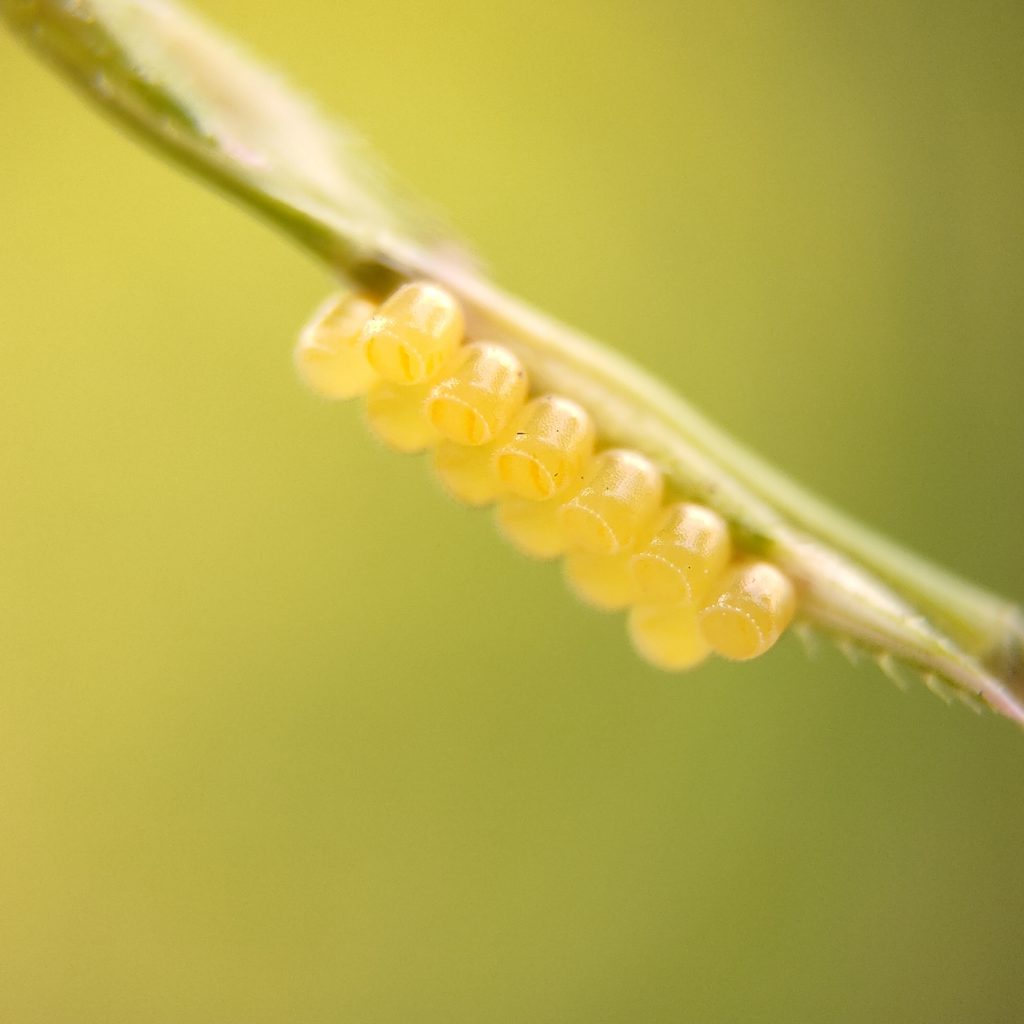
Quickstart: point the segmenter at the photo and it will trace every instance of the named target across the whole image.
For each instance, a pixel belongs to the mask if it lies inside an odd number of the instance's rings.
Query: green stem
[[[711,505],[726,516],[743,547],[775,560],[799,586],[801,615],[806,622],[873,651],[884,665],[895,657],[1024,725],[1024,619],[1019,608],[938,568],[856,523],[800,487],[710,423],[662,383],[614,351],[532,309],[483,278],[431,218],[423,216],[387,179],[353,140],[321,121],[306,102],[196,19],[166,0],[0,0],[0,16],[48,61],[117,120],[193,172],[273,223],[335,272],[380,290],[401,280],[429,277],[450,287],[464,303],[472,333],[508,343],[524,359],[537,386],[572,396],[593,412],[605,440],[633,446],[657,460],[678,492]]]

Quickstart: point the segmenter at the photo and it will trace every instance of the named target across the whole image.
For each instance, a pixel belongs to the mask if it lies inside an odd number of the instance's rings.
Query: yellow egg
[[[629,563],[634,553],[632,547],[614,554],[598,554],[578,549],[567,552],[563,565],[563,572],[570,589],[584,602],[604,611],[618,611],[634,603],[640,594]]]
[[[367,394],[365,408],[368,426],[375,436],[390,447],[404,453],[414,453],[422,451],[439,440],[436,430],[428,420],[425,411],[425,403],[432,386],[430,382],[418,385],[404,386],[388,381],[381,381]]]
[[[363,327],[360,338],[369,363],[380,376],[396,384],[412,385],[424,382],[437,374],[461,342],[464,329],[464,317],[459,303],[448,291],[430,283],[418,282],[404,285],[389,297]]]
[[[453,497],[473,507],[482,507],[493,503],[504,490],[495,472],[494,461],[498,442],[475,446],[466,446],[443,438],[433,450],[433,467],[436,475],[444,487]]]
[[[650,605],[638,605],[631,608],[628,617],[628,631],[633,646],[644,659],[656,667],[671,671],[679,671],[695,667],[709,656],[711,649],[698,628],[697,610],[687,602]]]
[[[795,589],[789,577],[774,565],[764,562],[748,562],[739,564],[728,570],[715,590],[713,599],[700,614],[700,630],[709,645],[720,655],[733,660],[746,660],[764,653],[775,643],[792,619],[796,602]]]
[[[427,413],[438,432],[449,440],[464,445],[481,445],[493,441],[525,401],[528,384],[525,368],[511,351],[494,343],[481,342],[466,346],[457,354],[439,382],[434,388],[428,401]]]
[[[566,495],[558,495],[553,498],[541,501],[515,496],[502,497],[496,509],[496,519],[500,532],[509,543],[523,554],[542,560],[551,560],[563,554],[566,549],[565,533],[560,514]]]
[[[704,506],[691,503],[677,503],[665,509],[649,544],[632,558],[632,569],[644,601],[648,603],[658,602],[685,601],[695,605],[700,602],[728,563],[731,556],[731,542],[727,524],[716,512]]]
[[[301,333],[294,354],[296,368],[304,383],[317,394],[329,399],[347,399],[366,393],[378,379],[378,375],[370,365],[360,342],[361,331],[376,311],[376,304],[365,295],[347,293],[332,296],[321,305]]]
[[[613,554],[631,545],[649,525],[660,504],[664,487],[662,474],[649,459],[635,451],[623,449],[613,449],[597,454],[587,467],[582,488],[563,510],[563,518],[570,547],[576,547],[596,553]]]
[[[496,464],[499,477],[509,490],[520,497],[536,501],[544,501],[579,484],[584,464],[594,449],[595,426],[588,413],[573,401],[559,396],[546,395],[528,402],[511,424],[512,438],[499,452]]]

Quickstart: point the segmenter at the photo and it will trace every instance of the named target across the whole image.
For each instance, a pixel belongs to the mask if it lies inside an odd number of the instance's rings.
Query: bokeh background
[[[629,653],[620,623],[575,605],[551,568],[526,563],[495,539],[489,520],[444,500],[421,463],[385,453],[363,435],[357,410],[321,404],[299,389],[289,364],[293,335],[331,282],[302,252],[116,133],[3,33],[0,40],[0,1019],[16,1024],[373,1022],[1010,1022],[1024,1013],[1024,737],[1005,722],[946,707],[917,685],[903,694],[871,667],[852,668],[828,646],[810,660],[792,639],[760,662],[670,678],[646,669]],[[1023,600],[1024,7],[1012,2],[698,4],[629,0],[480,4],[462,0],[299,0],[255,9],[243,0],[202,0],[202,9],[355,123],[408,183],[440,205],[510,288],[632,353],[745,440],[850,511],[1008,596]]]

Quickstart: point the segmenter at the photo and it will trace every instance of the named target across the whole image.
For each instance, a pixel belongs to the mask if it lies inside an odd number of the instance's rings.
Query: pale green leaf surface
[[[226,191],[254,205],[314,251],[330,261],[352,264],[386,244],[390,235],[400,230],[409,238],[428,245],[443,238],[437,220],[404,197],[361,139],[339,122],[326,121],[309,101],[288,89],[281,80],[181,7],[147,0],[91,0],[77,3],[52,0],[0,0],[3,17],[50,61],[101,104],[104,109]]]
[[[718,430],[669,389],[616,353],[529,308],[482,277],[434,217],[408,201],[350,132],[318,115],[311,105],[188,13],[164,0],[0,0],[0,12],[13,29],[109,112],[194,171],[271,220],[338,273],[372,284],[423,276],[446,283],[466,304],[471,330],[508,343],[522,356],[537,384],[577,398],[593,412],[606,439],[635,446],[657,459],[678,491],[707,503],[726,515],[747,547],[775,560],[797,580],[803,622],[876,654],[882,669],[891,672],[894,659],[913,667],[928,681],[943,678],[967,701],[977,701],[1024,725],[1024,619],[1017,607],[929,564],[850,520],[800,488]]]

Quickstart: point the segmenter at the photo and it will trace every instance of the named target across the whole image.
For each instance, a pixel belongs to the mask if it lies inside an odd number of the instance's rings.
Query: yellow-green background
[[[441,498],[422,463],[385,453],[364,437],[357,410],[320,404],[296,386],[288,355],[296,329],[330,284],[322,270],[271,232],[118,135],[3,34],[0,41],[0,1019],[11,1024],[413,1022],[1011,1022],[1024,1012],[1024,737],[1004,722],[945,707],[918,686],[903,695],[870,666],[854,669],[829,647],[810,661],[791,639],[756,665],[714,665],[679,680],[646,670],[628,651],[619,622],[576,606],[551,568],[528,564],[495,539],[489,521]],[[272,4],[207,0],[201,7],[357,124],[408,182],[443,208],[513,290],[631,352],[744,439],[853,512],[1007,595],[1024,600],[1022,380],[1024,376],[1024,8],[1013,2],[685,4],[626,0],[483,4],[464,0]]]

